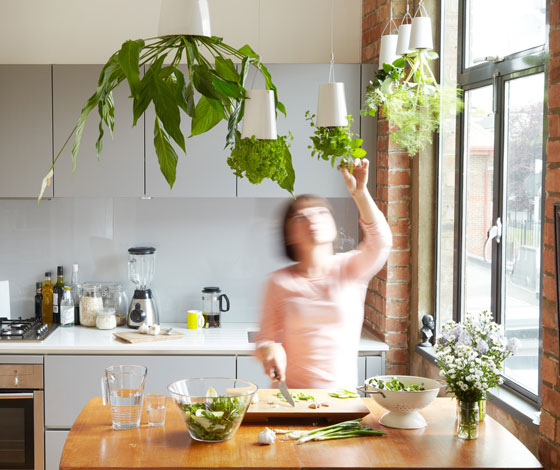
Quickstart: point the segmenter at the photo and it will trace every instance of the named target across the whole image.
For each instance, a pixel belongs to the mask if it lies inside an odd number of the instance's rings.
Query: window
[[[513,0],[509,2],[489,2],[485,0],[442,0],[441,75],[442,84],[462,87],[464,94],[464,109],[456,120],[441,122],[438,174],[438,238],[436,276],[436,313],[438,326],[450,319],[461,320],[467,312],[491,310],[508,337],[518,337],[523,343],[516,356],[507,359],[503,373],[506,384],[532,399],[537,400],[539,385],[539,361],[540,275],[543,204],[542,192],[543,170],[543,125],[544,121],[546,0]]]

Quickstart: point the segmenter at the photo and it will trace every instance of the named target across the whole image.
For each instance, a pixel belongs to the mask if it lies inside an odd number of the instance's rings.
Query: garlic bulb
[[[276,438],[276,435],[274,431],[267,427],[266,427],[264,431],[260,432],[258,435],[258,442],[261,444],[265,445],[269,445],[274,443]]]
[[[160,330],[160,326],[158,325],[151,325],[149,328],[148,334],[155,336],[159,334]]]
[[[144,322],[139,325],[138,332],[142,334],[147,334],[149,330],[149,325],[145,322]]]

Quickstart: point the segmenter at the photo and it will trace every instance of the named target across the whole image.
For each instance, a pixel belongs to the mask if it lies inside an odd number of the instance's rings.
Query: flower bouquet
[[[516,338],[512,338],[508,341],[501,331],[501,327],[494,322],[491,312],[486,311],[479,314],[467,314],[465,321],[459,324],[451,321],[442,326],[441,335],[438,339],[435,349],[438,364],[441,368],[440,375],[445,378],[449,392],[453,393],[459,402],[458,429],[459,438],[472,439],[477,438],[479,415],[478,404],[481,400],[485,400],[488,390],[503,383],[501,372],[505,359],[516,352],[520,345],[520,341]]]

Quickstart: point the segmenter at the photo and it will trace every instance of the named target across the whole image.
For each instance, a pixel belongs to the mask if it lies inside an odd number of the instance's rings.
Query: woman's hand
[[[347,189],[352,197],[359,193],[367,189],[369,162],[366,158],[355,159],[354,162],[353,173],[350,173],[347,167],[340,167],[344,178]]]
[[[286,353],[282,345],[277,343],[270,343],[260,347],[258,353],[263,365],[265,373],[272,379],[277,379],[283,381],[287,378],[285,377],[287,361]],[[277,374],[276,377],[275,370]]]

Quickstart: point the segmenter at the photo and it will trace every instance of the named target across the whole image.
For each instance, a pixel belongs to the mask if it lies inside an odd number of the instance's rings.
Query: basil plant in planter
[[[73,171],[76,167],[77,157],[85,124],[90,113],[96,108],[99,116],[99,135],[96,143],[97,155],[101,155],[105,130],[113,132],[115,107],[112,93],[124,80],[128,83],[133,104],[133,126],[152,102],[154,104],[155,116],[153,127],[155,149],[161,171],[170,186],[175,182],[178,156],[171,142],[173,142],[186,154],[185,137],[180,129],[181,111],[191,117],[191,136],[205,133],[223,120],[229,121],[225,145],[235,145],[238,133],[237,127],[243,116],[243,106],[246,95],[244,84],[250,67],[254,66],[263,74],[267,90],[274,91],[274,105],[276,110],[286,113],[284,106],[278,100],[276,88],[266,67],[261,63],[258,55],[247,45],[236,49],[224,43],[221,38],[191,35],[171,35],[149,39],[129,40],[123,43],[121,48],[111,56],[100,73],[97,88],[84,105],[79,120],[56,157],[42,184],[39,201],[52,176],[54,165],[73,135],[74,139],[72,150]],[[178,66],[182,62],[187,64],[188,73],[184,75]],[[240,71],[237,70],[232,59],[240,60]],[[145,66],[145,74],[141,78],[141,69]],[[195,98],[195,89],[200,95],[199,99]]]
[[[363,113],[374,116],[378,108],[384,115],[397,129],[390,136],[398,146],[405,149],[410,156],[417,154],[425,145],[432,142],[433,133],[439,130],[441,113],[458,113],[462,108],[461,90],[452,88],[441,88],[430,68],[430,61],[437,59],[438,53],[421,49],[397,59],[391,64],[384,64],[367,87],[365,104],[367,108]]]
[[[313,144],[307,147],[312,150],[311,155],[323,160],[330,161],[332,167],[339,166],[348,167],[352,172],[354,158],[362,158],[366,155],[366,151],[362,149],[363,139],[357,138],[357,134],[351,132],[350,127],[353,123],[353,119],[351,115],[346,116],[348,122],[346,126],[319,127],[315,124],[316,115],[306,110],[306,119],[314,130],[314,135],[310,137]]]

